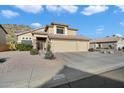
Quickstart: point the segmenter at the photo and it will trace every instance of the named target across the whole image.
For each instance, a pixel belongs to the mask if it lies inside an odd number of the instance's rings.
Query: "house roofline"
[[[7,35],[8,33],[0,23],[0,26],[4,31]]]
[[[27,33],[31,33],[35,31],[40,29],[44,29],[46,27],[41,27],[31,30],[24,32],[20,33],[22,32],[18,33],[17,32],[17,36],[19,36]]]
[[[70,25],[61,23],[53,22],[49,25],[56,25],[67,26],[68,27]]]

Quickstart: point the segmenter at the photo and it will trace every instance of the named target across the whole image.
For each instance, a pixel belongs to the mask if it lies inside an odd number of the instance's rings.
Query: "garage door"
[[[52,40],[51,43],[51,48],[53,52],[73,52],[84,51],[88,51],[88,41],[84,41],[72,40]]]

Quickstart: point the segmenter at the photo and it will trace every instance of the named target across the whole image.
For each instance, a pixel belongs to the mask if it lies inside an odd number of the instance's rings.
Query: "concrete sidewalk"
[[[102,54],[94,52],[92,53],[57,53],[55,54],[56,58],[55,60],[44,60],[41,56],[37,55],[32,56],[32,55],[29,54],[29,52],[21,52],[16,51],[12,52],[0,52],[0,58],[6,58],[7,61],[3,63],[0,63],[0,87],[24,87],[22,88],[29,87],[52,87],[69,82],[73,82],[73,81],[88,77],[92,75],[100,74],[101,73],[115,69],[119,68],[124,66],[124,55],[119,56],[111,54]],[[124,81],[123,79],[120,81]],[[70,68],[72,69],[67,69]]]

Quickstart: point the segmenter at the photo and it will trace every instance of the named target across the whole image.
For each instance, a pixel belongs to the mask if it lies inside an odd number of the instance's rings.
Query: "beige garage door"
[[[55,40],[55,39],[51,41],[51,50],[54,52],[73,52],[84,51],[88,51],[88,41],[84,41],[72,40]]]

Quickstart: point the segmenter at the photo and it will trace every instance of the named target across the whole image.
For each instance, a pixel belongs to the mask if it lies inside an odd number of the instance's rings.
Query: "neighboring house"
[[[17,34],[17,43],[19,44],[23,43],[25,44],[29,44],[33,45],[33,48],[36,49],[46,50],[48,44],[49,42],[51,46],[51,50],[54,52],[71,52],[84,51],[88,51],[89,47],[89,39],[85,37],[81,36],[78,36],[76,35],[77,29],[71,28],[66,24],[52,23],[51,24],[41,28],[35,29],[34,30],[21,33]]]
[[[7,31],[2,27],[4,26],[0,25],[0,51],[4,51],[8,49],[6,43],[6,37]]]
[[[90,48],[95,48],[93,49],[100,48],[108,48],[119,49],[120,47],[120,49],[124,48],[124,38],[115,36],[110,36],[112,37],[107,37],[94,40],[90,41]]]

